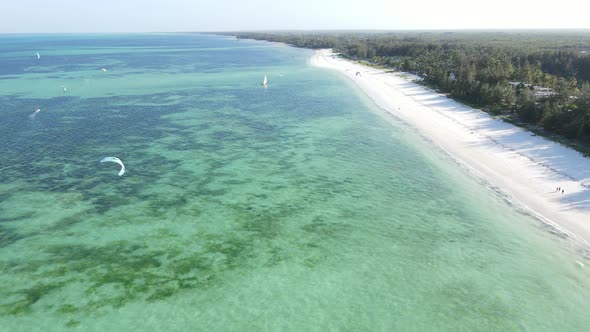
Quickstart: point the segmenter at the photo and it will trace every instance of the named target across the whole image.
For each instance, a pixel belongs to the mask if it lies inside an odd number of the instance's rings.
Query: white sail
[[[262,85],[265,86],[267,85],[267,76],[265,75],[263,80]]]
[[[40,59],[40,55],[37,51],[36,53],[37,59]]]

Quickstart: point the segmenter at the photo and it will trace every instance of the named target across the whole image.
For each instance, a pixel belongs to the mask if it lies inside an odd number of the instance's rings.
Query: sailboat
[[[267,76],[265,75],[263,80],[262,85],[266,87],[267,85]]]

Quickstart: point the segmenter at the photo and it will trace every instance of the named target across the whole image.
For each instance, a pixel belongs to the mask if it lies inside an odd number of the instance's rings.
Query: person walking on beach
[[[564,189],[562,189],[562,196],[564,193]]]

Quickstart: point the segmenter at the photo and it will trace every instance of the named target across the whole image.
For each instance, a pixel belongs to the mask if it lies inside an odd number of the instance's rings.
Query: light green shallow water
[[[580,249],[566,239],[559,238],[486,185],[468,173],[402,123],[383,114],[347,82],[334,73],[307,66],[309,51],[250,41],[237,41],[208,36],[176,35],[92,36],[37,36],[1,37],[0,74],[1,107],[0,218],[0,331],[115,330],[181,331],[194,330],[541,330],[584,331],[590,326],[590,273],[577,265]],[[97,163],[104,156],[117,156],[125,162],[128,173],[118,178],[118,165]],[[259,86],[263,75],[269,75],[269,88]],[[43,109],[32,119],[28,116],[35,107]],[[43,55],[38,62],[33,55],[37,50]],[[64,95],[60,85],[69,87]]]

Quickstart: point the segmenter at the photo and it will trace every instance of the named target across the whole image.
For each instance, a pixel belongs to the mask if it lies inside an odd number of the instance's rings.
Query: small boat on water
[[[262,83],[263,84],[261,85],[266,87],[267,85],[268,79],[267,81],[267,76],[265,75]]]

